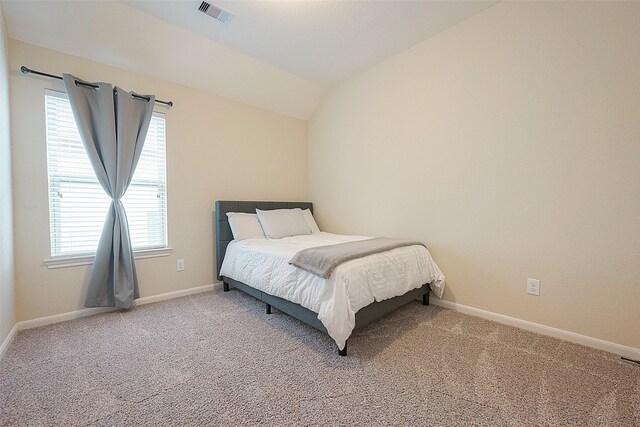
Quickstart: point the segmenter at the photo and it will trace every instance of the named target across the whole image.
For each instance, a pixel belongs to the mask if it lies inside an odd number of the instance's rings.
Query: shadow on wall
[[[216,237],[216,213],[215,208],[212,212],[211,220],[212,222],[212,228],[211,243],[212,247],[213,261],[212,265],[214,282],[215,284],[218,280],[217,264]]]
[[[80,292],[77,305],[78,309],[82,309],[85,308],[85,302],[87,294],[91,272],[93,267],[93,263],[81,267],[85,267],[85,273],[82,282],[81,292]],[[74,267],[77,268],[79,267]]]
[[[443,246],[438,246],[430,245],[426,242],[428,249],[434,260],[445,276],[445,290],[442,299],[452,303],[457,303],[456,292],[456,283],[465,283],[482,282],[483,278],[491,276],[491,270],[484,264],[480,262],[474,262],[472,257],[469,256],[465,257],[463,252],[454,250]],[[451,275],[450,271],[473,271],[476,276],[472,277],[459,276]],[[456,266],[456,268],[447,268],[450,266]],[[479,288],[477,292],[483,292]]]

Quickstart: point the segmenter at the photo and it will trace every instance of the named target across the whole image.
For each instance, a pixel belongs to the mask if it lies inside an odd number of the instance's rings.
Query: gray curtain
[[[98,180],[105,191],[112,199],[110,207],[107,213],[91,273],[85,303],[85,307],[115,307],[128,309],[139,295],[133,252],[125,209],[121,201],[131,181],[144,144],[152,114],[155,98],[151,95],[149,100],[133,98],[134,94],[112,86],[107,83],[91,83],[95,88],[77,83],[82,81],[71,75],[64,74],[63,78],[77,126],[89,158]]]

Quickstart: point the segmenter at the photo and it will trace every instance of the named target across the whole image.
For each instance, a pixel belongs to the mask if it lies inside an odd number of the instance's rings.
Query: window
[[[52,91],[45,91],[46,127],[48,159],[49,199],[51,251],[53,257],[59,256],[92,255],[96,250],[111,199],[102,188],[97,179],[84,149],[66,94]],[[167,244],[166,159],[165,121],[164,114],[154,112],[140,158],[130,186],[122,200],[126,210],[132,243],[134,250],[165,248]]]

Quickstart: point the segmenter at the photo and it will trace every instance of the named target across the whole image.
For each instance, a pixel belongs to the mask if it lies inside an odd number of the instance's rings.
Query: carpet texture
[[[358,331],[349,341],[349,357],[338,357],[334,343],[327,336],[276,310],[270,315],[264,314],[264,305],[238,291],[216,291],[138,307],[126,312],[114,312],[20,332],[0,365],[0,426],[189,426],[290,425],[511,426],[640,426],[640,366],[620,360],[618,356],[443,309],[414,302]]]

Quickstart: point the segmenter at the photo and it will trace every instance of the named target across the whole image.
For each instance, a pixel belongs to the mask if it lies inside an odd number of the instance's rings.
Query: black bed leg
[[[229,283],[225,282],[223,282],[223,291],[225,292],[229,292]]]
[[[346,341],[344,347],[341,351],[339,348],[338,352],[339,356],[347,356],[347,343]]]
[[[424,294],[423,293],[422,303],[423,305],[428,306],[429,306],[429,292],[428,292]]]
[[[271,313],[271,306],[270,304],[266,304],[266,314],[270,315]]]

